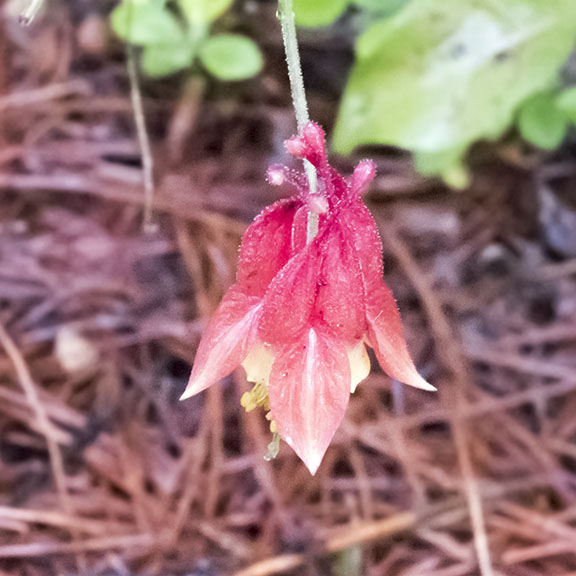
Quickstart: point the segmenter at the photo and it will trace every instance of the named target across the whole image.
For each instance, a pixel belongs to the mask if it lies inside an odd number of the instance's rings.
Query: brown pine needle
[[[74,510],[69,497],[63,459],[54,428],[48,417],[47,412],[40,399],[35,382],[29,370],[25,359],[12,338],[6,330],[2,323],[0,323],[0,342],[12,364],[29,405],[35,413],[38,423],[46,442],[52,472],[61,508],[67,516],[74,517]],[[79,572],[83,574],[85,566],[85,559],[79,554],[76,558]],[[75,530],[71,529],[72,540],[78,542],[78,535]]]
[[[479,486],[475,473],[470,451],[468,432],[463,416],[467,404],[465,396],[469,370],[459,344],[453,335],[452,330],[440,303],[436,296],[430,283],[420,269],[409,250],[398,237],[391,225],[379,228],[386,243],[412,283],[422,302],[429,319],[432,332],[436,341],[438,352],[446,369],[452,373],[453,384],[444,396],[451,394],[454,398],[450,415],[452,420],[456,449],[464,481],[466,497],[470,514],[478,563],[482,576],[494,576]]]

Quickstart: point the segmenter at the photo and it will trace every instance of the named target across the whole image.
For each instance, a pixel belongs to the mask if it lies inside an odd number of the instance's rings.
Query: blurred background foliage
[[[216,21],[231,8],[233,0],[179,0],[175,3],[162,0],[125,0],[112,11],[110,18],[111,26],[117,36],[129,44],[142,48],[141,61],[142,70],[147,76],[160,78],[182,71],[199,67],[219,80],[226,81],[245,80],[258,74],[262,68],[263,59],[260,49],[254,41],[245,35],[214,31],[213,27]]]
[[[548,151],[558,147],[576,121],[576,89],[562,71],[576,43],[576,3],[571,0],[511,0],[500,3],[483,0],[293,0],[297,24],[303,28],[327,28],[345,19],[351,20],[355,40],[355,60],[340,102],[333,143],[335,151],[346,155],[359,146],[380,144],[404,148],[414,153],[415,165],[422,174],[439,175],[451,186],[462,189],[470,183],[466,160],[469,147],[481,140],[495,141],[513,129],[531,145]],[[232,0],[124,0],[111,14],[111,26],[120,39],[142,48],[141,67],[148,77],[163,77],[183,70],[202,71],[224,82],[249,79],[260,72],[264,63],[260,49],[248,36],[227,31],[224,17],[233,4]]]

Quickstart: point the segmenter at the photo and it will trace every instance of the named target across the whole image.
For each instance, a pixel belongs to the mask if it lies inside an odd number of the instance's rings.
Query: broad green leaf
[[[453,149],[436,153],[420,152],[416,152],[414,156],[414,160],[416,168],[421,174],[437,176],[441,177],[447,185],[458,190],[466,189],[470,183],[470,173],[463,161],[464,150],[460,149]]]
[[[331,25],[344,11],[349,4],[349,0],[293,0],[293,8],[297,25],[303,27],[323,27]]]
[[[218,34],[208,38],[202,46],[199,56],[203,65],[209,73],[220,80],[233,81],[243,80],[255,76],[261,71],[263,64],[263,57],[257,44],[248,37],[237,34]]]
[[[576,85],[563,90],[558,96],[556,100],[556,105],[559,111],[572,123],[576,123]]]
[[[519,104],[551,84],[574,45],[576,37],[576,2],[572,0],[420,0],[411,2],[393,17],[376,23],[363,34],[357,45],[357,60],[342,101],[333,142],[338,153],[348,153],[357,145],[383,143],[403,147],[420,152],[433,153],[466,148],[473,142],[482,138],[495,139],[510,127]]]
[[[548,150],[552,150],[558,147],[562,142],[566,134],[568,127],[568,123],[565,117],[558,109],[555,102],[556,97],[555,93],[548,92],[538,94],[527,101],[520,109],[518,120],[518,126],[520,133],[524,139],[540,148]]]
[[[192,26],[204,26],[211,23],[223,15],[231,6],[234,0],[178,0],[179,6]]]
[[[124,0],[111,12],[111,26],[116,35],[126,42],[139,46],[169,42],[178,42],[184,38],[184,32],[175,16],[158,1],[132,0]]]
[[[158,78],[167,76],[188,68],[192,65],[194,56],[191,47],[185,44],[164,44],[160,45],[151,45],[144,48],[141,58],[141,66],[145,75],[152,78]]]
[[[393,13],[406,4],[410,0],[354,0],[354,4],[361,8],[380,15],[388,15]]]
[[[415,164],[417,169],[420,173],[432,175],[439,174],[448,169],[449,167],[461,162],[464,154],[464,150],[455,148],[457,149],[449,149],[438,152],[428,152],[418,151],[415,155]]]

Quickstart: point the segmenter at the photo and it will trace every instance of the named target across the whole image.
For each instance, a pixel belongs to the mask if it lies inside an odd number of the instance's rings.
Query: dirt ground
[[[333,160],[346,173],[366,153],[375,159],[379,173],[366,201],[376,217],[384,240],[386,279],[398,299],[415,363],[440,392],[431,394],[395,384],[376,369],[351,398],[348,415],[314,478],[285,444],[274,462],[263,460],[270,437],[262,413],[244,414],[238,400],[247,387],[242,370],[202,395],[179,403],[203,328],[233,278],[238,244],[243,230],[260,209],[290,191],[267,186],[264,176],[268,164],[289,161],[281,143],[295,131],[274,2],[253,2],[251,11],[239,10],[234,23],[258,39],[266,55],[266,71],[257,79],[235,85],[183,77],[141,84],[155,167],[153,226],[143,227],[145,200],[140,149],[134,123],[124,48],[106,33],[107,2],[51,2],[49,11],[30,27],[23,27],[4,10],[0,33],[0,576],[92,575],[97,576],[266,576],[276,574],[315,576],[574,576],[576,569],[576,162],[573,144],[546,156],[524,148],[514,138],[473,152],[473,186],[460,193],[414,175],[409,157],[395,150],[376,149]],[[351,58],[351,42],[344,27],[328,32],[302,34],[302,52],[312,116],[330,130]]]

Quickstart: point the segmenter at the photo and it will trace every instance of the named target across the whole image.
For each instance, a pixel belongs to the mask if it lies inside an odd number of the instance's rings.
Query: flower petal
[[[422,378],[418,373],[408,351],[400,315],[392,293],[382,280],[383,269],[382,262],[382,245],[374,219],[368,210],[360,201],[342,211],[341,223],[345,231],[344,233],[356,252],[362,275],[366,307],[366,317],[369,326],[368,333],[369,345],[374,349],[380,365],[389,376],[402,382],[422,389],[432,391],[436,389]]]
[[[368,336],[369,344],[374,350],[381,367],[389,376],[406,384],[429,391],[437,390],[422,378],[417,371],[410,356],[405,339],[403,327],[398,309],[392,293],[383,283],[379,289],[371,290],[367,302],[367,318],[369,325]]]
[[[381,286],[383,273],[382,255],[383,251],[382,244],[375,221],[366,207],[359,198],[353,204],[342,209],[340,221],[343,230],[343,234],[355,252],[357,261],[360,268],[366,293]]]
[[[257,342],[257,326],[262,306],[262,299],[247,296],[235,286],[228,291],[211,320],[202,338],[196,355],[190,380],[186,389],[180,399],[186,399],[202,391],[229,374],[245,359],[251,349]]]
[[[277,202],[260,213],[245,232],[240,249],[237,271],[237,282],[247,295],[254,296],[263,296],[273,278],[289,259],[292,248],[292,227],[295,214],[301,204],[298,200],[289,199]]]
[[[318,276],[318,286],[315,306],[313,316],[315,322],[319,321],[325,323],[333,334],[340,339],[347,342],[354,342],[361,340],[366,331],[365,306],[362,277],[357,257],[349,242],[345,240],[341,231],[337,226],[332,226],[326,235],[322,245],[323,258]]]
[[[308,245],[299,253],[292,257],[282,270],[278,273],[272,282],[265,296],[259,330],[262,340],[274,347],[284,345],[300,338],[309,326],[317,290],[318,272],[321,260],[318,241],[321,235],[318,235],[314,241]]]
[[[344,416],[350,393],[350,366],[346,349],[338,342],[311,327],[297,343],[279,350],[270,375],[269,393],[272,416],[280,434],[304,462],[312,474],[316,472],[327,448]]]

